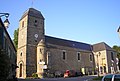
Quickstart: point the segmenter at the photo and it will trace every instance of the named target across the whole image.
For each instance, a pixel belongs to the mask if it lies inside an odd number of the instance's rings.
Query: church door
[[[20,64],[20,75],[18,76],[22,77],[22,64]]]

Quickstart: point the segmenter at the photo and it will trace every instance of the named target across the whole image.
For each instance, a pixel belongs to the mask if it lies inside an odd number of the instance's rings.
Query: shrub
[[[37,78],[38,78],[38,74],[34,73],[33,72],[32,77]]]

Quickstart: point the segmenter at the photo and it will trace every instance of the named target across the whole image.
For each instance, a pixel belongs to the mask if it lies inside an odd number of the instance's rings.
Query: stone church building
[[[41,13],[41,12],[33,8],[30,8],[26,11],[25,11],[21,18],[19,22],[19,30],[18,41],[17,60],[17,64],[19,67],[17,70],[17,77],[20,78],[24,78],[32,76],[33,73],[37,73],[39,77],[42,77],[44,72],[48,70],[50,71],[48,72],[53,72],[59,71],[63,72],[66,70],[71,70],[80,71],[84,73],[85,74],[98,72],[99,69],[99,73],[109,73],[118,71],[117,64],[116,52],[109,46],[105,43],[103,42],[96,44],[92,45],[80,42],[69,40],[59,38],[48,36],[45,35],[44,22],[45,19]]]

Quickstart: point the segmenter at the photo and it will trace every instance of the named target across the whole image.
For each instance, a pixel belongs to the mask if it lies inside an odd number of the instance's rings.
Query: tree
[[[0,81],[6,81],[7,77],[9,76],[10,68],[10,60],[8,56],[5,52],[6,51],[1,51],[0,49]]]
[[[120,68],[120,46],[114,45],[113,48],[117,53],[117,56],[119,60],[118,66],[119,64],[119,70]]]
[[[14,31],[14,37],[13,41],[16,48],[17,50],[18,46],[18,37],[19,27],[18,29]]]
[[[120,46],[114,45],[113,48],[117,53],[118,58],[120,59]]]

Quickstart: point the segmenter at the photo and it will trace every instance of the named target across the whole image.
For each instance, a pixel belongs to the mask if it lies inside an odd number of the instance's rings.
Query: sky
[[[10,25],[8,31],[11,37],[12,38],[13,38],[14,30],[16,30],[19,26],[19,21],[21,17],[25,11],[32,7],[40,11],[43,15],[45,19],[45,34],[51,36],[64,39],[76,41],[90,44],[94,44],[98,43],[103,42],[107,43],[108,45],[112,47],[112,46],[116,45],[120,46],[120,38],[118,32],[117,34],[117,30],[120,24],[120,0],[7,0],[2,0],[1,2],[0,13],[7,12],[11,15],[9,17]],[[3,16],[2,18],[3,22],[5,19]],[[33,1],[33,5],[32,2],[32,1]]]

